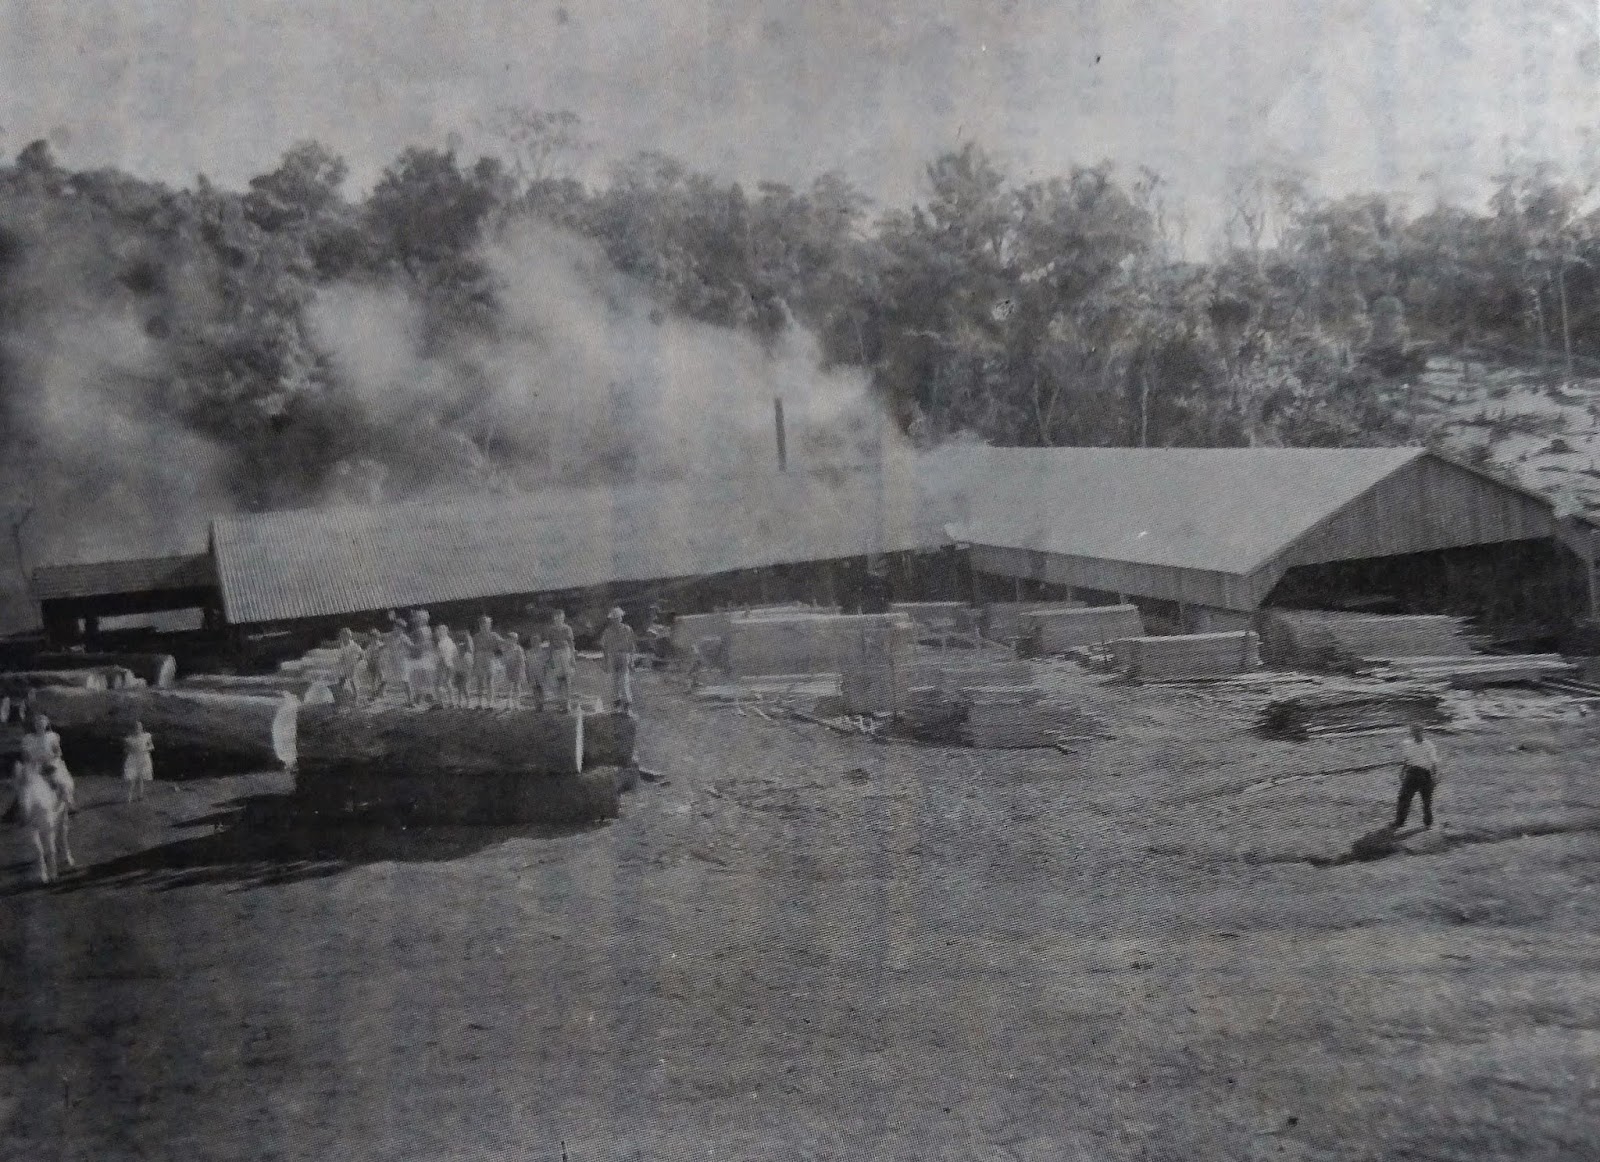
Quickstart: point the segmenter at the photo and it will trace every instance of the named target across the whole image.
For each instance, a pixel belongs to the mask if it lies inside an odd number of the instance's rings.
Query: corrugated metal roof
[[[741,569],[945,545],[950,541],[1233,575],[1251,574],[1376,484],[1427,453],[1419,448],[1319,449],[999,449],[961,445],[880,472],[862,472],[831,479],[794,473],[727,481],[694,481],[426,503],[295,511],[220,518],[213,523],[213,546],[228,619],[246,624],[719,573]]]
[[[943,545],[942,506],[929,502],[903,474],[856,473],[833,480],[794,473],[732,481],[692,481],[427,503],[303,510],[217,518],[211,530],[226,615],[233,624],[251,624],[500,596],[574,589],[615,582],[656,580]]]
[[[1250,448],[1228,449],[1061,448],[985,450],[979,469],[984,487],[973,489],[966,513],[955,531],[961,539],[988,546],[1238,575],[1250,574],[1374,485],[1427,453],[1421,448],[1311,449]]]
[[[47,565],[36,568],[33,574],[33,591],[37,601],[199,588],[215,585],[215,578],[209,554],[153,557],[101,562]]]

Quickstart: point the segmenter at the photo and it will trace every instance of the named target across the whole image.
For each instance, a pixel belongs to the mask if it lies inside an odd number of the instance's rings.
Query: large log
[[[294,699],[231,694],[145,689],[111,691],[47,688],[34,691],[34,708],[49,717],[53,728],[61,735],[68,764],[121,765],[123,739],[131,732],[133,721],[140,720],[155,742],[158,773],[213,773],[218,770],[257,770],[275,768],[292,760]]]
[[[444,707],[422,709],[320,705],[299,708],[296,744],[298,771],[313,778],[318,771],[359,768],[390,775],[545,774],[575,774],[582,770],[584,754],[583,715],[552,711],[497,711]]]
[[[598,713],[584,716],[582,732],[583,765],[586,770],[602,766],[623,767],[632,766],[635,760],[638,719],[631,714],[617,713]]]
[[[102,690],[125,687],[130,676],[127,670],[113,669],[79,669],[75,670],[35,670],[0,673],[0,694],[15,697],[25,696],[28,691],[51,687],[69,687],[92,690]]]
[[[120,667],[130,671],[152,688],[167,688],[172,686],[176,677],[177,665],[174,656],[163,654],[118,653],[78,653],[64,652],[38,655],[31,664],[36,669],[92,669],[110,667]]]
[[[198,674],[184,677],[179,684],[178,689],[269,696],[279,696],[288,693],[298,696],[303,694],[311,683],[303,676],[281,674],[253,675]]]
[[[510,772],[448,773],[440,771],[385,771],[369,766],[323,767],[297,769],[295,796],[303,806],[323,815],[366,814],[399,819],[414,824],[529,824],[568,825],[589,823],[616,817],[619,810],[619,784],[615,769],[605,768],[577,774],[551,775]]]

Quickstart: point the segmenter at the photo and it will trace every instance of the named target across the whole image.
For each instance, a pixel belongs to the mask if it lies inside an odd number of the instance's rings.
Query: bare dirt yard
[[[579,831],[336,828],[305,823],[284,810],[284,775],[159,782],[146,803],[125,806],[117,779],[83,777],[74,875],[54,888],[34,888],[16,829],[0,835],[0,1154],[23,1159],[988,1159],[1571,1159],[1594,1156],[1600,1137],[1600,784],[1600,715],[1565,723],[1509,718],[1448,735],[1439,827],[1378,862],[1327,863],[1391,812],[1395,769],[1349,770],[1392,757],[1393,735],[1292,744],[1253,737],[1244,712],[1199,689],[1110,687],[1085,676],[1070,688],[1115,734],[1071,754],[891,745],[696,702],[661,677],[642,681],[643,762],[664,777],[625,797],[621,819]]]

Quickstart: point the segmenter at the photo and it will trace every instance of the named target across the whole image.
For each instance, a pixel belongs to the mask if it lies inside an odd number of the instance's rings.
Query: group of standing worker
[[[547,624],[525,644],[516,632],[499,633],[488,616],[479,617],[475,631],[453,634],[446,625],[432,626],[427,610],[415,610],[409,616],[409,625],[391,613],[391,628],[359,636],[349,629],[340,630],[337,663],[337,693],[358,702],[403,689],[408,703],[487,708],[524,706],[530,698],[535,709],[543,708],[548,700],[570,708],[574,694],[576,655],[574,631],[561,610],[556,610]],[[637,642],[620,608],[613,608],[600,638],[614,709],[625,712],[632,708],[631,673]]]

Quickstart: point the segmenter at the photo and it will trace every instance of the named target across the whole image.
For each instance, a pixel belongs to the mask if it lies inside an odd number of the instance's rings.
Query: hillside
[[[1409,396],[1414,418],[1432,442],[1473,462],[1486,462],[1513,474],[1520,483],[1552,497],[1564,512],[1600,511],[1600,377],[1578,377],[1567,383],[1527,368],[1488,366],[1456,359],[1434,358]]]

